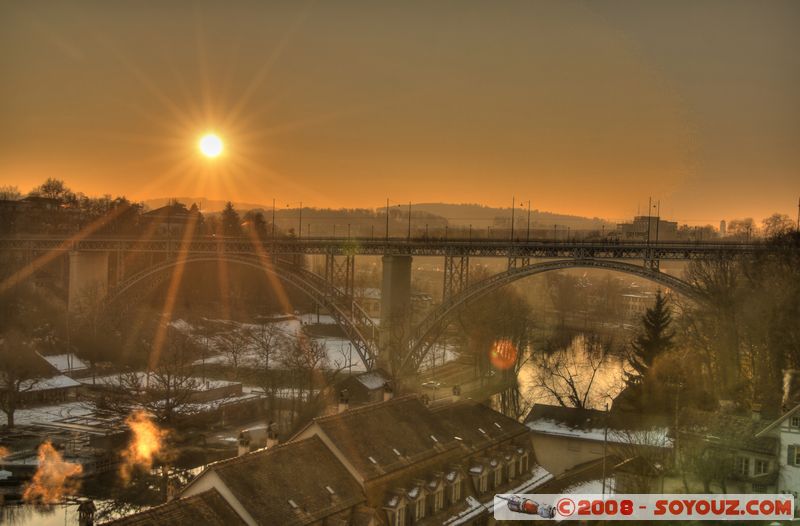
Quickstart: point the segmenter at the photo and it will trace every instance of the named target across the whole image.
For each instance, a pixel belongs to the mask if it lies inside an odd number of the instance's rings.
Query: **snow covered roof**
[[[383,388],[387,381],[387,380],[381,373],[376,371],[371,372],[363,373],[356,376],[356,380],[370,390],[375,389],[379,389]]]
[[[605,428],[587,428],[571,427],[561,422],[548,419],[540,419],[525,424],[532,432],[556,436],[569,437],[600,442],[604,442]],[[607,439],[609,443],[632,444],[666,447],[671,447],[673,441],[667,436],[669,430],[665,427],[648,430],[629,430],[609,429]]]
[[[64,375],[57,375],[49,378],[39,378],[34,380],[23,382],[22,390],[29,392],[43,391],[57,389],[80,387],[80,383]]]
[[[73,353],[67,353],[63,354],[46,356],[41,357],[48,362],[52,366],[62,373],[67,372],[84,370],[88,369],[88,365],[79,358]]]

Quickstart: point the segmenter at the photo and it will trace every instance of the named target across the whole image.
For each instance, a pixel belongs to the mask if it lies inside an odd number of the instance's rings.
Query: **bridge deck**
[[[0,251],[108,251],[166,253],[182,251],[198,254],[252,254],[261,253],[280,255],[305,254],[363,255],[462,256],[475,257],[643,259],[688,260],[756,252],[768,249],[767,245],[760,243],[732,243],[640,242],[515,240],[421,239],[392,238],[388,239],[358,238],[313,238],[265,240],[257,243],[248,238],[218,238],[208,237],[196,238],[184,243],[175,239],[153,239],[144,241],[134,238],[108,238],[96,237],[77,239],[45,237],[0,238]]]

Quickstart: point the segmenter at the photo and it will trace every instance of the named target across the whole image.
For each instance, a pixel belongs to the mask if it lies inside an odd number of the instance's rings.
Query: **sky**
[[[15,185],[25,192],[48,177],[62,178],[74,189],[95,195],[108,193],[138,200],[179,195],[267,203],[276,198],[280,206],[375,207],[386,202],[465,202],[501,206],[531,199],[533,209],[617,219],[646,211],[649,195],[661,201],[662,216],[694,224],[747,216],[758,219],[777,211],[796,217],[800,189],[800,1],[708,0],[555,2],[462,0],[383,2],[367,1],[88,1],[0,0],[0,185]],[[216,132],[226,144],[224,154],[213,160],[199,155],[196,142],[206,132]]]

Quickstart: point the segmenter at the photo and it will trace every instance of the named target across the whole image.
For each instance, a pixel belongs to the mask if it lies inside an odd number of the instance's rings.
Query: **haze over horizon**
[[[795,217],[800,187],[800,6],[797,2],[681,1],[646,4],[627,0],[584,2],[463,2],[382,4],[354,1],[333,4],[277,2],[223,4],[209,1],[123,4],[87,0],[68,4],[44,0],[29,2],[8,1],[0,5],[0,69],[6,82],[0,84],[0,185],[15,185],[26,192],[49,176],[64,179],[75,191],[120,194],[136,200],[185,195],[246,202],[332,207],[377,207],[389,196],[393,203],[422,202],[476,203],[500,207],[531,199],[536,210],[621,220],[646,209],[648,196],[661,199],[663,216],[692,224],[749,216],[759,220],[776,211]],[[225,153],[215,160],[197,155],[197,138],[212,130],[225,141]]]

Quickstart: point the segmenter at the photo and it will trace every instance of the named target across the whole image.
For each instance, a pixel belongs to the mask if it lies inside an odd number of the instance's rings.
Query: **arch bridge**
[[[696,291],[687,283],[660,270],[660,261],[731,258],[769,249],[760,243],[586,242],[387,238],[318,238],[255,240],[248,238],[195,238],[187,240],[79,237],[67,238],[48,237],[0,238],[0,253],[14,253],[22,268],[0,285],[0,291],[11,282],[29,279],[40,269],[60,258],[66,262],[70,309],[77,303],[81,289],[93,285],[102,290],[110,307],[126,310],[168,278],[179,265],[206,262],[222,262],[259,269],[302,292],[331,314],[355,348],[368,370],[381,365],[394,374],[411,374],[419,367],[433,343],[446,326],[453,313],[490,292],[524,277],[548,271],[572,268],[599,268],[631,274],[652,281],[689,297],[696,297]],[[414,256],[443,257],[443,300],[413,329],[410,324],[411,264]],[[383,270],[380,326],[368,316],[353,297],[356,256],[383,256]],[[472,284],[469,278],[470,258],[501,258],[507,261],[507,270]],[[126,271],[125,262],[133,254],[149,254],[151,263],[133,272]],[[308,270],[302,263],[305,255],[324,256],[324,272],[320,274]]]

